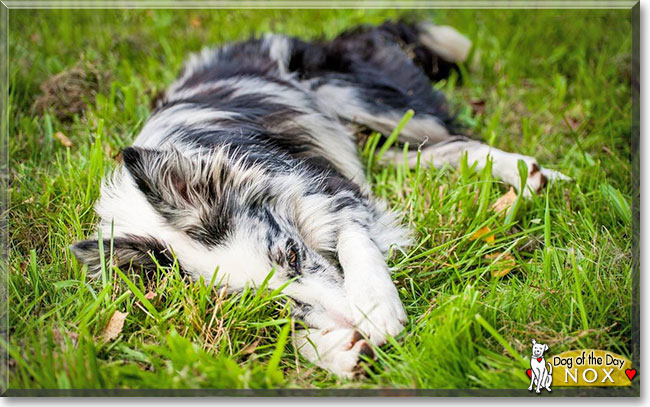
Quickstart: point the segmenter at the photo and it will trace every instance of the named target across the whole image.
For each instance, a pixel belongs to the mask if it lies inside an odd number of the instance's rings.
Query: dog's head
[[[532,342],[533,346],[532,347],[532,357],[534,358],[538,358],[543,356],[544,352],[548,350],[549,349],[547,345],[545,344],[537,343],[535,339],[533,339]]]
[[[233,158],[226,150],[204,154],[184,155],[176,151],[162,151],[139,148],[128,148],[123,151],[124,168],[118,170],[113,180],[105,184],[96,208],[99,215],[103,244],[95,240],[82,241],[72,246],[72,251],[81,262],[88,264],[91,272],[99,273],[102,266],[101,251],[107,261],[112,248],[114,264],[125,267],[131,265],[155,268],[157,263],[163,266],[173,264],[176,258],[181,269],[196,279],[202,276],[206,282],[212,281],[213,274],[218,270],[216,281],[235,289],[243,287],[246,283],[258,285],[275,269],[269,285],[272,289],[290,283],[285,291],[295,299],[310,306],[337,307],[329,302],[340,302],[340,296],[331,292],[342,293],[342,277],[338,269],[306,244],[295,206],[305,187],[294,173],[270,174],[253,162]]]

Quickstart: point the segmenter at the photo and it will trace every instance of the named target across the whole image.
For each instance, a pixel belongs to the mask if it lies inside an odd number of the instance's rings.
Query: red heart
[[[531,369],[527,369],[527,370],[526,372],[530,379],[532,376],[532,371]]]
[[[637,372],[637,370],[635,369],[626,369],[625,372],[630,381],[634,378]]]
[[[542,361],[542,357],[540,357],[536,359],[538,360],[536,361],[541,362]]]

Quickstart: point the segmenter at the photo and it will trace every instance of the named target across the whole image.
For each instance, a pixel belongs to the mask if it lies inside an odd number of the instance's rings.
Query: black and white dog
[[[182,270],[193,278],[211,281],[214,273],[232,291],[261,284],[272,269],[271,289],[288,284],[284,292],[296,301],[295,316],[311,328],[297,332],[294,343],[308,360],[339,375],[352,378],[358,371],[359,355],[372,353],[369,343],[379,345],[402,330],[407,317],[385,260],[391,245],[408,246],[409,233],[384,203],[373,197],[356,150],[354,125],[389,134],[408,108],[417,112],[401,132],[402,140],[420,148],[422,161],[457,166],[463,154],[480,169],[491,155],[494,175],[517,188],[520,184],[516,162],[521,159],[528,163],[527,194],[537,191],[549,180],[565,176],[540,167],[533,158],[501,151],[458,134],[444,96],[432,89],[431,81],[442,79],[470,54],[471,42],[451,28],[427,23],[413,24],[388,22],[378,27],[359,27],[328,42],[307,42],[277,34],[204,51],[190,58],[177,81],[166,91],[131,148],[123,150],[123,164],[104,185],[96,209],[99,215],[103,249],[107,256],[113,234],[114,265],[125,266],[171,265],[176,258]],[[99,240],[86,240],[73,245],[72,252],[95,273],[101,268]],[[409,152],[408,165],[416,165],[418,151]],[[395,153],[392,159],[401,163],[404,154]]]

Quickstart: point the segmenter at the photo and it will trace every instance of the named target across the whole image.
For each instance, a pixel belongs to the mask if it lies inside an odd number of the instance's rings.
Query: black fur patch
[[[156,262],[163,267],[171,267],[174,263],[174,258],[171,250],[158,240],[152,237],[144,236],[127,235],[123,237],[115,237],[112,242],[113,250],[112,264],[121,268],[130,266],[141,267],[145,270],[151,272],[156,270]],[[101,268],[99,244],[98,240],[85,240],[75,244],[71,248],[76,257],[88,265],[92,272],[99,272]],[[102,239],[103,250],[107,267],[111,266],[110,260],[111,250],[111,239]]]

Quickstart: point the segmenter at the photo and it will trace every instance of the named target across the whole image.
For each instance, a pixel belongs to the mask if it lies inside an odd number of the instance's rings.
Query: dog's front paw
[[[320,367],[330,371],[340,377],[350,379],[363,375],[364,370],[361,364],[363,356],[371,358],[375,355],[371,347],[359,332],[353,329],[341,328],[333,330],[310,330],[309,332],[304,330],[296,332],[296,345],[300,352],[306,359]]]
[[[357,329],[367,336],[371,343],[375,345],[381,345],[386,342],[386,336],[397,336],[402,330],[407,320],[407,316],[404,309],[395,287],[391,284],[390,288],[385,289],[384,292],[371,290],[368,292],[362,290],[355,295],[351,295],[352,305],[352,312]]]
[[[404,311],[382,305],[376,307],[368,312],[360,312],[357,317],[362,321],[357,323],[357,328],[367,336],[371,343],[377,345],[381,345],[385,343],[388,336],[393,337],[397,335],[403,330],[406,319]]]

